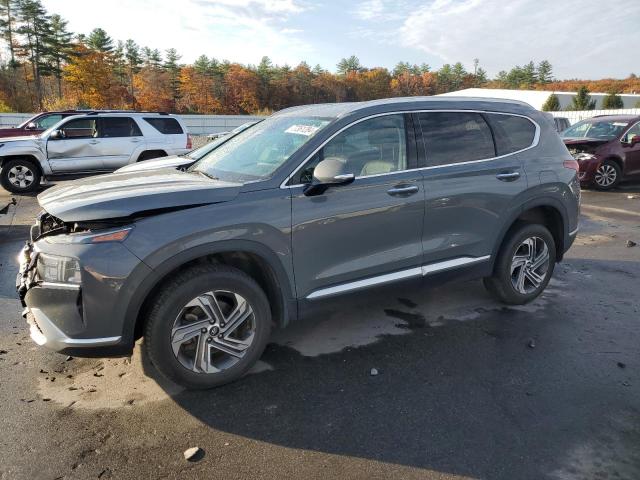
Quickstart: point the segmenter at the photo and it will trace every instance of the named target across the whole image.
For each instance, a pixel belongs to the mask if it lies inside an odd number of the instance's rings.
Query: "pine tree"
[[[576,95],[572,99],[572,103],[571,110],[578,111],[591,110],[595,110],[596,101],[591,99],[591,97],[589,94],[589,89],[583,85],[579,89]]]
[[[46,58],[50,51],[48,47],[48,42],[51,32],[50,18],[47,16],[46,11],[39,0],[18,0],[17,4],[18,8],[17,20],[21,23],[17,31],[24,39],[24,43],[20,44],[16,54],[27,59],[31,66],[34,84],[36,108],[42,109],[42,76],[50,73],[46,62]]]
[[[543,84],[547,84],[553,80],[552,71],[552,67],[551,63],[547,60],[543,60],[538,64],[537,69],[537,79],[538,83]]]
[[[63,62],[67,62],[71,57],[72,48],[71,43],[73,34],[67,31],[67,22],[58,15],[55,14],[51,16],[51,31],[48,39],[49,53],[52,63],[51,70],[57,81],[58,98],[62,98],[62,66]]]
[[[351,72],[362,72],[363,68],[358,58],[354,54],[348,58],[342,58],[337,65],[337,73],[341,75],[345,75]]]
[[[602,109],[620,109],[624,108],[624,103],[621,97],[616,92],[611,92],[604,97],[602,104]]]
[[[113,42],[112,38],[101,28],[94,28],[87,38],[86,43],[88,47],[99,52],[108,54],[112,53],[114,49]]]
[[[142,59],[140,55],[140,48],[133,40],[129,39],[124,44],[127,74],[129,85],[129,93],[131,98],[133,109],[135,106],[134,75],[139,72],[142,63]]]
[[[165,51],[166,57],[163,67],[169,74],[169,81],[172,99],[172,110],[176,110],[176,106],[180,96],[180,67],[178,63],[181,57],[173,47]]]
[[[543,105],[542,108],[543,111],[559,111],[560,109],[560,105],[558,97],[555,93],[551,93]]]
[[[10,58],[8,66],[11,70],[10,80],[9,78],[10,97],[9,101],[13,110],[17,109],[16,88],[17,71],[18,64],[15,53],[16,47],[16,14],[17,4],[16,0],[0,0],[0,37],[6,42]]]

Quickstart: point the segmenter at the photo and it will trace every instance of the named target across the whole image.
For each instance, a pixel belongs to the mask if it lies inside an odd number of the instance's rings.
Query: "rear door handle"
[[[509,172],[507,173],[501,173],[496,175],[496,178],[502,181],[506,181],[508,182],[516,180],[520,177],[520,173],[518,172]]]
[[[419,187],[415,185],[405,185],[403,186],[396,186],[392,188],[387,191],[388,194],[394,196],[409,196],[414,194],[419,191]]]
[[[97,140],[92,140],[88,142],[90,143],[88,144],[94,145],[99,143],[99,141]]]
[[[136,143],[140,142],[140,139],[133,137],[135,138],[131,138],[130,141],[134,143]]]

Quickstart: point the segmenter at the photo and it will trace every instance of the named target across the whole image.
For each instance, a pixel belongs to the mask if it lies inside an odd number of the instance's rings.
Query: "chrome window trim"
[[[379,174],[354,177],[357,179],[367,178],[404,173],[411,171],[419,171],[444,168],[456,165],[463,165],[479,163],[491,161],[503,158],[520,153],[538,146],[539,142],[541,129],[539,124],[528,116],[521,114],[483,110],[453,109],[425,109],[421,110],[406,110],[380,113],[367,116],[357,120],[345,126],[333,134],[304,159],[281,183],[279,188],[284,189],[306,186],[302,184],[286,185],[305,164],[335,137],[347,129],[363,121],[382,116],[416,113],[469,113],[490,114],[507,115],[521,117],[527,119],[534,125],[535,129],[534,137],[531,145],[523,149],[499,156],[476,160],[454,163],[401,170]]]
[[[393,282],[399,280],[424,276],[435,273],[479,263],[491,259],[491,254],[479,257],[471,257],[465,256],[408,269],[345,283],[316,290],[307,295],[306,299],[313,300],[351,291],[358,290],[374,286]]]

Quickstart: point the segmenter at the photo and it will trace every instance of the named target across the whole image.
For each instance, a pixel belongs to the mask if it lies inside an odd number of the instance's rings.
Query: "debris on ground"
[[[372,368],[370,371],[370,375],[373,376],[377,376],[379,372],[378,371],[376,368]]]
[[[623,384],[621,385],[626,386],[631,386],[631,383],[629,381],[625,381],[621,383]]]
[[[628,240],[626,244],[626,246],[630,248],[631,247],[633,247],[637,245],[637,243],[631,240]]]
[[[202,458],[204,454],[204,450],[203,450],[199,447],[195,446],[197,447],[192,447],[184,451],[184,456],[185,460],[192,462],[198,461]]]
[[[636,199],[640,198],[640,196],[636,195],[627,195],[627,198],[630,199]]]
[[[69,361],[73,360],[74,357],[70,356],[67,356],[65,360],[66,361],[68,362]]]
[[[622,362],[617,362],[617,366],[620,368],[624,369],[626,366],[626,364]]]
[[[536,347],[536,344],[534,339],[530,339],[528,343],[528,347],[533,349],[534,348]]]

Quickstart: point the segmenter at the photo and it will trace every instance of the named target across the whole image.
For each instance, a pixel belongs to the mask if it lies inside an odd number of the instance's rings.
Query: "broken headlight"
[[[40,253],[37,259],[37,272],[39,279],[45,282],[79,284],[81,280],[80,266],[78,260],[73,258]]]

